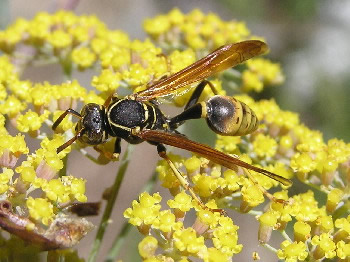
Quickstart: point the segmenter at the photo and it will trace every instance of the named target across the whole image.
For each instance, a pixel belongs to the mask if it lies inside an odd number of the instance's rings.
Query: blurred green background
[[[145,18],[168,12],[175,7],[186,13],[198,7],[205,13],[214,12],[224,20],[244,20],[252,33],[264,37],[269,45],[271,50],[268,56],[272,61],[281,63],[286,79],[285,83],[281,86],[266,88],[263,93],[253,95],[258,98],[274,98],[282,109],[299,113],[301,121],[309,127],[323,132],[325,140],[336,137],[350,143],[350,33],[350,1],[296,0],[154,0],[134,0],[130,1],[114,0],[70,0],[60,1],[38,0],[0,0],[0,27],[4,27],[20,16],[31,20],[39,10],[51,12],[61,7],[75,7],[76,14],[94,14],[111,28],[125,30],[132,38],[145,39],[145,34],[142,29],[142,23]],[[113,240],[123,222],[122,213],[136,197],[139,191],[154,169],[158,157],[154,149],[150,157],[150,146],[142,144],[135,151],[135,157],[142,160],[134,160],[131,173],[123,182],[122,190],[114,211],[113,223],[107,239]],[[247,221],[246,216],[234,213],[234,221],[240,225],[240,243],[246,245],[242,253],[235,257],[235,261],[251,261],[251,252],[258,251],[263,261],[276,261],[276,256],[257,246],[257,221],[253,218]],[[86,174],[102,183],[99,190],[94,183],[88,185],[87,191],[95,191],[96,197],[88,198],[94,200],[98,198],[103,190],[113,179],[117,164],[108,165],[111,170],[102,171],[111,176],[93,177],[96,168],[85,159],[83,166],[87,169],[82,172],[82,165],[74,163],[75,159],[81,160],[82,156],[77,154],[71,162],[70,170],[74,174]],[[60,81],[57,77],[57,66],[29,72],[24,76],[36,81]],[[137,261],[138,255],[134,250],[138,240],[131,238],[126,244],[132,252],[125,250],[122,256],[126,261]],[[86,258],[94,232],[80,244],[82,255]],[[200,127],[195,121],[189,125],[194,134],[189,137],[194,138],[196,133],[200,133],[202,137],[197,140],[202,141],[206,139],[203,135],[203,130],[196,132]],[[83,85],[90,86],[91,75],[83,75],[81,81]],[[278,235],[277,240],[271,244],[276,247],[282,241]],[[208,130],[208,135],[213,140],[214,134]],[[131,235],[140,236],[135,231]],[[98,224],[98,217],[93,223]],[[108,250],[108,245],[101,252]],[[96,173],[101,174],[100,169]]]

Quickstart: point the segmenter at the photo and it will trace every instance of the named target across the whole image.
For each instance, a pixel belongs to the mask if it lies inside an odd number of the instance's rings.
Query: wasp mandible
[[[119,154],[121,150],[121,138],[132,144],[136,144],[146,141],[157,146],[158,155],[166,160],[184,188],[189,191],[202,207],[206,207],[195,194],[189,183],[180,173],[167,155],[164,144],[191,151],[227,168],[234,169],[238,166],[255,171],[271,178],[287,186],[292,185],[291,181],[266,170],[251,165],[212,148],[206,145],[195,142],[178,133],[177,128],[187,120],[192,119],[205,118],[209,127],[217,134],[232,136],[241,136],[251,133],[258,128],[258,120],[254,112],[245,104],[232,97],[215,95],[205,102],[198,102],[199,98],[207,84],[214,90],[215,89],[210,82],[205,79],[215,74],[237,65],[253,57],[264,54],[268,49],[267,45],[263,42],[258,40],[249,40],[222,46],[198,61],[178,72],[167,77],[162,78],[154,83],[148,84],[145,90],[120,98],[115,94],[106,100],[104,106],[92,103],[85,105],[79,113],[71,109],[66,110],[55,122],[51,128],[56,129],[66,115],[70,114],[79,118],[76,128],[75,136],[59,147],[56,152],[61,151],[77,140],[90,145],[97,145],[105,142],[109,136],[116,138],[113,154]],[[182,113],[173,117],[166,116],[155,102],[155,99],[171,94],[180,88],[188,86],[196,82],[200,82],[195,89]]]

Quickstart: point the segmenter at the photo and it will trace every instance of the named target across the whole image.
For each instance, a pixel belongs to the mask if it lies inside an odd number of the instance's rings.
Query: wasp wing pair
[[[226,45],[217,49],[205,57],[180,71],[149,86],[146,90],[141,91],[132,95],[137,101],[147,101],[170,94],[181,88],[203,80],[220,72],[237,65],[251,58],[268,52],[268,47],[264,42],[256,40],[248,40],[242,42]],[[187,150],[202,156],[216,163],[233,170],[237,166],[239,166],[260,173],[273,179],[286,186],[290,186],[292,183],[290,180],[263,169],[251,165],[212,148],[206,145],[192,141],[183,136],[172,133],[156,130],[143,130],[136,134],[142,139],[148,141],[165,144]]]

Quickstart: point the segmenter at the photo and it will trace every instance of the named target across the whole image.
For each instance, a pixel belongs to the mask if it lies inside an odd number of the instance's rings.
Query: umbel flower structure
[[[145,89],[147,84],[179,71],[222,45],[253,39],[262,39],[251,34],[243,21],[223,21],[215,14],[204,14],[198,10],[185,14],[175,8],[167,14],[148,19],[143,24],[149,38],[145,40],[131,40],[125,32],[109,29],[94,16],[77,16],[71,12],[61,11],[54,14],[40,13],[30,20],[19,19],[0,33],[0,122],[0,218],[1,236],[0,257],[35,257],[40,250],[54,250],[74,247],[94,226],[84,218],[75,216],[68,211],[73,204],[86,202],[85,181],[80,174],[70,174],[67,165],[67,158],[74,149],[98,164],[107,164],[106,152],[111,152],[115,138],[97,147],[100,156],[95,160],[85,150],[86,144],[77,142],[57,153],[57,148],[75,135],[75,122],[67,116],[53,133],[51,129],[53,123],[68,108],[79,110],[83,104],[92,103],[103,105],[106,99],[115,93],[133,93]],[[229,261],[244,248],[239,239],[238,227],[231,216],[225,216],[210,209],[233,210],[255,216],[260,223],[259,232],[249,232],[280,259],[287,261],[320,261],[327,258],[336,261],[350,261],[350,218],[349,214],[350,145],[336,138],[324,141],[321,132],[310,129],[300,122],[297,113],[281,110],[274,100],[253,101],[248,92],[261,92],[264,88],[283,83],[284,77],[279,65],[263,57],[256,57],[234,69],[227,70],[209,80],[220,95],[232,95],[249,106],[261,121],[256,132],[242,137],[217,136],[215,145],[216,149],[253,165],[306,185],[310,190],[291,195],[288,188],[265,176],[239,167],[235,170],[228,169],[195,154],[186,157],[169,153],[170,158],[180,172],[193,186],[193,190],[208,208],[203,208],[183,189],[166,161],[161,160],[156,168],[163,187],[168,188],[172,198],[165,203],[161,194],[143,192],[123,214],[129,223],[137,228],[143,237],[138,246],[138,252],[144,261],[191,261],[195,258],[205,261]],[[67,81],[56,85],[46,82],[36,83],[20,78],[24,68],[47,63],[58,63]],[[74,71],[96,70],[91,80],[92,91],[71,77]],[[174,106],[185,106],[194,88],[186,93],[182,88],[166,100]],[[279,231],[285,240],[276,248],[268,244],[272,230]],[[81,262],[74,251],[60,251],[60,256]],[[211,88],[205,88],[199,101],[204,101],[213,95]],[[315,197],[315,192],[326,195],[326,201],[322,202]],[[35,148],[27,146],[31,140],[38,141]],[[264,209],[255,209],[264,202]],[[12,237],[7,237],[5,231],[10,232]],[[276,192],[272,196],[265,190]],[[18,238],[25,241],[18,245]]]

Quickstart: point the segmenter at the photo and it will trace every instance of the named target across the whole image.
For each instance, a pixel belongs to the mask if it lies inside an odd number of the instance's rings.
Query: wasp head
[[[104,106],[92,103],[89,103],[82,108],[81,113],[81,118],[78,122],[76,126],[76,132],[80,132],[79,140],[84,143],[91,145],[95,145],[103,143],[107,139],[107,135],[105,131],[104,119],[105,115],[105,111]]]

